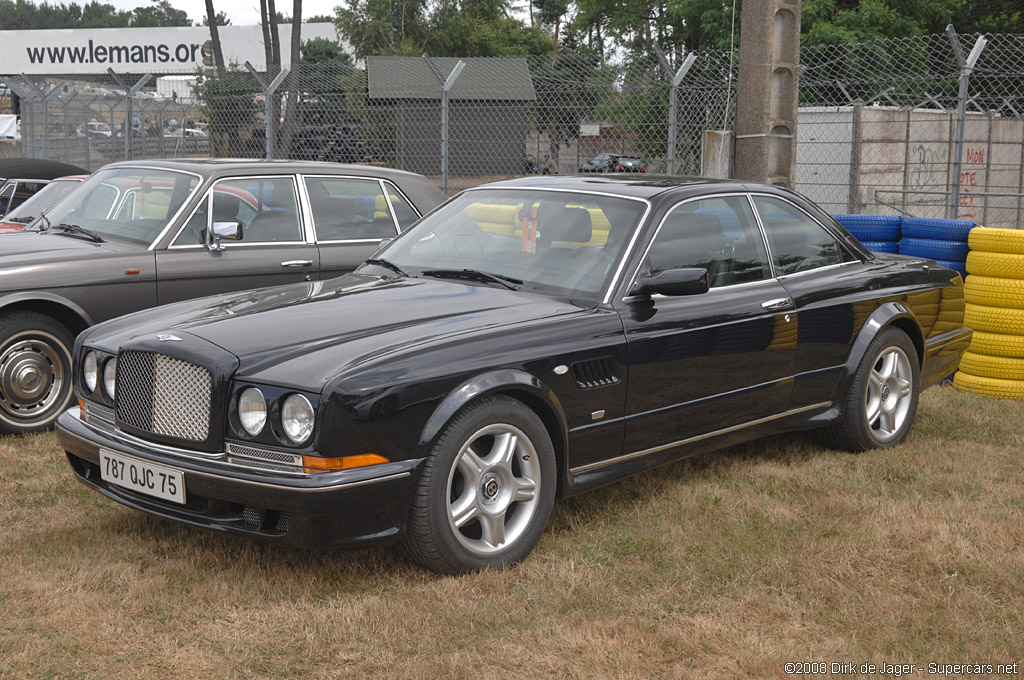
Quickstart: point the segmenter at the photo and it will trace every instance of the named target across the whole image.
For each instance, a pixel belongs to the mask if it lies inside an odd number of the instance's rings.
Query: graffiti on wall
[[[960,176],[959,210],[958,219],[976,219],[978,215],[975,203],[975,196],[973,192],[977,191],[979,172],[983,171],[985,160],[985,148],[967,147],[965,151]]]

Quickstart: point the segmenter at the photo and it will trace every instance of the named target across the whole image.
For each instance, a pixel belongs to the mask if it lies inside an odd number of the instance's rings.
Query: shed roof
[[[456,100],[534,101],[536,97],[526,60],[521,58],[478,58],[461,58],[467,64],[449,91],[449,99]],[[441,95],[441,84],[428,65],[425,59],[417,57],[378,56],[366,58],[368,93],[369,99],[439,99]],[[452,57],[434,57],[430,60],[435,64],[443,76],[447,77],[460,59]]]

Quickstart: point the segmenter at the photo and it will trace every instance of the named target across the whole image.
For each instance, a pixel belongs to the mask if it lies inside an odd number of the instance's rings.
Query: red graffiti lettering
[[[966,162],[971,163],[984,163],[985,149],[980,149],[968,148],[966,151],[965,158]]]

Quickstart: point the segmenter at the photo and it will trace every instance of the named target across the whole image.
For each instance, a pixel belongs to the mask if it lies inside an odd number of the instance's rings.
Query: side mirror
[[[665,270],[654,274],[644,274],[636,281],[629,295],[658,294],[669,296],[679,296],[703,294],[709,290],[709,274],[706,268],[682,268]]]
[[[241,223],[234,221],[219,221],[213,223],[212,234],[212,243],[207,245],[210,251],[220,251],[224,249],[222,240],[238,241],[242,240],[243,230]]]

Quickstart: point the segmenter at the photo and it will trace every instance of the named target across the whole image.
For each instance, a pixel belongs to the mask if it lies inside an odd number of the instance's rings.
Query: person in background
[[[541,166],[542,174],[546,175],[551,174],[558,174],[558,166],[556,161],[551,156],[546,154],[543,162]]]
[[[531,154],[529,154],[526,159],[524,166],[524,174],[540,174],[540,170],[537,166],[536,158]]]

